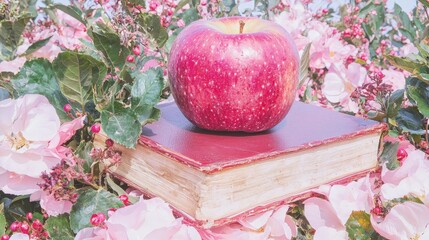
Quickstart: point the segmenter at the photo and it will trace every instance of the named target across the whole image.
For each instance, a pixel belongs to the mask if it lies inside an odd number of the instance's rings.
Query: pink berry
[[[64,111],[68,113],[69,112],[72,110],[72,106],[69,104],[65,104],[63,108]]]
[[[110,139],[106,139],[105,143],[107,147],[112,147],[114,145],[114,141],[113,140],[109,138]]]
[[[99,123],[96,123],[92,125],[91,128],[91,132],[95,133],[99,133],[101,129],[101,127]]]
[[[401,148],[399,148],[397,152],[397,158],[399,162],[400,160],[400,162],[404,160],[408,155],[405,149]]]
[[[20,222],[14,221],[16,222],[13,222],[10,226],[10,230],[13,232],[19,231],[21,227],[22,223]]]
[[[154,2],[153,2],[151,3],[150,3],[149,7],[151,11],[155,11],[158,5]]]
[[[133,47],[133,51],[132,49],[134,55],[140,55],[141,53],[140,47],[136,45],[136,46]]]
[[[90,219],[90,223],[94,226],[98,226],[102,224],[106,219],[105,215],[103,214],[105,213],[95,213],[94,215],[93,213]]]
[[[37,231],[39,231],[43,229],[43,226],[39,219],[35,219],[32,224],[32,228]]]
[[[377,206],[372,209],[372,213],[374,213],[376,215],[381,215],[383,211],[381,207]]]
[[[130,55],[128,55],[126,59],[127,62],[132,63],[134,62],[134,56]]]
[[[33,216],[31,212],[29,212],[26,214],[26,218],[29,220],[32,220]]]
[[[1,240],[9,240],[10,236],[9,238],[9,235],[5,234],[1,236]]]
[[[122,201],[124,205],[129,205],[129,203],[130,203],[127,195],[126,194],[122,194],[124,195],[119,196],[120,200]]]
[[[21,232],[25,234],[28,234],[30,229],[30,227],[27,223],[23,223],[20,228]]]

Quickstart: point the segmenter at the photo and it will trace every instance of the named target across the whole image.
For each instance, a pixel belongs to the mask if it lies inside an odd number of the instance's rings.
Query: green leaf
[[[177,5],[174,12],[175,13],[181,9],[187,4],[190,3],[190,0],[181,0]]]
[[[11,82],[13,87],[20,97],[21,96],[27,94],[39,94],[43,95],[48,98],[49,102],[54,106],[60,118],[64,120],[69,119],[63,110],[63,106],[68,103],[68,101],[61,92],[55,75],[53,70],[52,65],[47,59],[34,59],[36,60],[27,61],[21,69],[19,73],[12,78]]]
[[[425,7],[429,7],[429,2],[426,1],[428,0],[419,0],[419,2],[423,4]]]
[[[29,55],[33,53],[39,49],[44,46],[48,43],[52,36],[38,41],[37,41],[30,45],[28,48],[21,56],[25,56]]]
[[[48,232],[50,236],[50,239],[55,240],[73,240],[74,238],[74,234],[70,227],[69,219],[67,214],[63,214],[55,217],[52,216],[47,219],[44,225],[44,227]]]
[[[372,11],[375,7],[375,6],[373,2],[368,2],[368,4],[363,7],[359,10],[359,17],[363,18]]]
[[[141,124],[143,125],[156,120],[159,118],[159,114],[154,107],[159,101],[164,86],[163,79],[163,72],[161,68],[152,68],[147,71],[143,73],[139,72],[133,72],[132,76],[135,80],[131,90],[131,107],[132,109],[138,117]]]
[[[410,107],[406,108],[403,108],[398,111],[398,115],[396,118],[398,125],[403,131],[408,132],[412,134],[416,134],[420,135],[425,133],[425,130],[423,129],[423,125],[422,123],[423,117],[416,107]]]
[[[426,87],[422,87],[408,86],[407,90],[409,95],[416,103],[419,111],[419,112],[424,115],[422,116],[429,117],[429,86],[426,85]]]
[[[79,103],[83,107],[87,102],[87,101],[93,97],[93,92],[101,86],[103,80],[107,73],[107,68],[103,63],[90,56],[73,52],[61,52],[53,62],[53,66],[60,85],[61,92],[68,98]]]
[[[158,103],[162,90],[164,86],[163,81],[163,70],[160,68],[150,68],[146,72],[134,71],[131,75],[135,80],[131,90],[131,94],[132,98],[131,103],[132,109],[138,112],[140,108],[144,108],[147,106],[152,106],[152,107]]]
[[[404,94],[405,90],[403,89],[399,89],[392,93],[388,99],[387,114],[388,117],[391,118],[395,117],[397,114],[401,106],[404,99]]]
[[[383,150],[379,158],[381,162],[382,163],[386,162],[386,165],[389,170],[391,170],[395,169],[400,166],[400,164],[397,158],[397,153],[399,145],[399,142],[391,143],[393,142],[385,142],[385,143],[383,146]]]
[[[107,182],[110,188],[114,191],[120,196],[120,195],[127,194],[120,186],[116,184],[110,176],[111,175],[107,174],[106,177]]]
[[[399,68],[407,71],[411,73],[413,73],[415,69],[419,69],[420,67],[424,67],[424,65],[417,63],[414,62],[406,58],[388,55],[386,58],[391,64]]]
[[[1,237],[4,233],[5,235],[5,229],[6,231],[7,224],[4,212],[4,203],[1,203],[0,206],[0,235]]]
[[[116,33],[112,33],[99,30],[92,30],[92,37],[94,42],[94,46],[100,51],[102,52],[104,56],[108,63],[112,68],[117,67],[121,70],[124,66],[126,57],[131,53],[126,47],[122,45],[119,37]]]
[[[412,31],[409,30],[404,28],[399,28],[399,32],[408,39],[412,42],[414,42],[415,38],[415,37]]]
[[[310,53],[311,43],[310,43],[306,45],[303,51],[300,61],[300,68],[299,83],[298,87],[299,89],[308,77],[308,72],[310,56],[309,51]]]
[[[103,189],[95,190],[91,189],[87,189],[79,192],[79,197],[77,201],[73,206],[70,215],[70,226],[74,233],[76,233],[80,230],[87,227],[93,227],[90,223],[90,218],[92,214],[102,212],[107,216],[108,209],[113,208],[119,208],[123,206],[122,201],[115,195]]]
[[[162,27],[160,17],[157,15],[146,13],[142,13],[138,16],[137,21],[137,23],[143,28],[143,32],[145,32],[151,36],[156,42],[159,48],[163,47],[163,46],[166,42],[168,39],[168,34],[165,28]]]
[[[418,47],[419,52],[422,57],[427,59],[429,56],[429,46],[427,45],[423,42],[420,42],[422,43],[416,45],[417,49]]]
[[[175,40],[179,34],[184,28],[179,28],[175,30],[170,36],[167,41],[165,45],[165,50],[166,48],[167,52],[170,52],[172,46]]]
[[[201,18],[201,17],[198,12],[196,8],[191,8],[189,9],[188,9],[179,15],[178,18],[182,19],[185,23],[187,25],[188,25],[193,22]]]
[[[129,108],[124,108],[120,102],[114,102],[113,106],[108,109],[101,112],[101,118],[102,128],[109,138],[118,143],[128,148],[134,148],[141,133],[141,124],[138,118],[135,114],[133,110]]]
[[[429,74],[425,73],[423,73],[419,72],[421,73],[416,73],[416,76],[422,81],[427,84],[429,84]],[[418,71],[413,71],[416,72]]]
[[[372,227],[369,214],[363,211],[353,211],[346,223],[345,225],[348,233],[349,239],[360,240],[372,240],[371,236],[374,232],[374,229]]]
[[[27,23],[30,21],[31,17],[21,17],[14,21],[8,21],[4,20],[0,22],[0,60],[10,60],[14,59],[17,48],[22,42],[22,35]]]
[[[79,21],[86,26],[87,22],[84,18],[84,14],[83,13],[79,8],[75,6],[59,4],[56,4],[52,6],[57,9],[62,11],[67,14]]]
[[[93,164],[93,159],[90,155],[90,153],[93,148],[94,147],[92,142],[91,141],[87,142],[82,141],[79,145],[76,151],[78,157],[84,160],[83,167],[85,172],[90,173],[91,169],[91,165]]]

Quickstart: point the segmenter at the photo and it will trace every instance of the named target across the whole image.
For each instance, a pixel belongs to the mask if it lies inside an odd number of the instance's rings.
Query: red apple
[[[272,22],[255,18],[231,17],[206,21],[202,20],[193,23],[184,29],[178,36],[171,49],[168,66],[168,72],[172,92],[176,102],[182,112],[189,120],[200,128],[218,131],[233,131],[256,132],[262,131],[272,128],[284,118],[289,110],[294,100],[297,86],[299,71],[299,56],[295,45],[289,34],[280,26]]]

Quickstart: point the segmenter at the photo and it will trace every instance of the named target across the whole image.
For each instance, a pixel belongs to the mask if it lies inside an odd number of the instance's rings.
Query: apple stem
[[[245,22],[241,20],[239,22],[240,26],[240,30],[239,33],[242,34],[243,33],[244,25],[245,27]]]

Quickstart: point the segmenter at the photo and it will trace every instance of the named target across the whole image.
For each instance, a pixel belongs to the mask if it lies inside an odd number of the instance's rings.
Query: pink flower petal
[[[304,214],[307,219],[312,227],[317,231],[320,227],[328,227],[333,228],[339,230],[344,229],[344,225],[342,224],[335,211],[331,204],[326,200],[319,198],[314,197],[308,199],[304,201]]]
[[[388,239],[394,240],[409,239],[421,236],[427,229],[429,222],[429,208],[424,205],[413,202],[405,202],[405,203],[394,206],[386,216],[383,222],[377,223],[375,219],[371,215],[371,221],[372,225],[377,232],[382,236]]]
[[[274,211],[268,211],[263,213],[248,217],[239,221],[240,224],[248,229],[257,230],[263,227],[267,222],[273,212]]]
[[[326,240],[330,239],[341,240],[348,240],[349,238],[347,233],[345,229],[338,230],[338,229],[327,227],[322,227],[318,228],[314,236],[314,240]]]
[[[77,118],[69,122],[64,123],[61,125],[57,134],[52,140],[49,144],[50,149],[51,148],[55,148],[58,146],[63,144],[67,141],[75,134],[77,130],[81,129],[84,125],[84,122],[86,118],[86,116],[82,116],[82,117]]]
[[[366,178],[357,181],[353,181],[346,185],[336,185],[332,186],[329,196],[329,200],[336,213],[342,224],[346,223],[352,211],[360,211],[360,210],[369,212],[372,207],[373,197],[372,197],[368,179]]]
[[[289,208],[288,206],[282,206],[274,212],[268,221],[265,228],[269,228],[271,236],[284,239],[291,239],[291,238],[296,236],[297,232],[297,228],[295,223],[291,217],[287,215],[287,212]]]
[[[70,213],[73,204],[69,201],[59,201],[55,199],[53,195],[48,195],[48,193],[44,192],[42,192],[40,202],[41,207],[44,209],[49,216],[57,216],[64,213]]]
[[[24,127],[21,131],[23,135],[27,140],[32,141],[48,141],[52,139],[57,133],[60,125],[60,121],[55,109],[44,96],[35,94],[28,94],[17,100],[18,101],[22,101],[19,111],[20,111],[20,120],[24,121]]]
[[[30,240],[29,236],[28,234],[20,233],[14,233],[10,238],[9,240]]]
[[[184,225],[182,225],[178,232],[177,232],[173,235],[171,239],[178,240],[201,240],[201,237],[197,230],[193,227]]]
[[[34,178],[22,175],[18,175],[14,173],[6,171],[0,167],[0,190],[7,194],[22,195],[30,194],[40,190],[39,186],[37,184],[42,182],[39,178]]]

